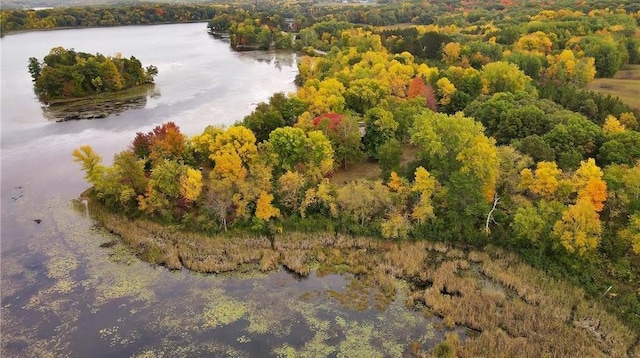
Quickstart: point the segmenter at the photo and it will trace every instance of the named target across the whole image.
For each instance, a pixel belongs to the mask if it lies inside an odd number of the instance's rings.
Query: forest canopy
[[[116,92],[153,82],[154,78],[158,73],[157,67],[150,65],[144,68],[139,60],[133,56],[127,59],[118,54],[112,57],[99,54],[94,55],[60,47],[54,47],[41,63],[35,56],[29,59],[28,69],[34,83],[34,89],[42,101],[48,102],[59,99],[79,98],[106,92]]]

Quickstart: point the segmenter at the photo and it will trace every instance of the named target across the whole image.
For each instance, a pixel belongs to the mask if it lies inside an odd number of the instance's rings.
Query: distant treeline
[[[43,101],[48,101],[65,98],[78,98],[105,92],[115,92],[152,82],[154,77],[158,72],[157,68],[152,65],[143,68],[141,62],[133,56],[127,59],[118,54],[114,57],[109,57],[99,54],[94,55],[60,47],[56,47],[51,50],[42,63],[35,57],[30,57],[28,68],[34,82],[35,91]]]
[[[462,15],[464,11],[468,20],[472,22],[478,19],[501,22],[505,21],[520,22],[529,15],[533,15],[543,10],[542,4],[532,1],[502,1],[492,0],[480,2],[472,1],[448,0],[426,3],[419,1],[396,3],[387,3],[381,0],[376,6],[368,5],[319,5],[320,2],[302,1],[298,2],[264,1],[248,4],[175,4],[151,3],[136,5],[67,7],[37,10],[1,10],[0,15],[0,33],[4,34],[16,31],[47,29],[70,27],[87,27],[189,22],[210,20],[217,16],[229,25],[232,20],[238,23],[247,18],[258,19],[260,25],[267,24],[271,27],[289,28],[299,30],[318,22],[327,21],[340,21],[377,26],[386,26],[404,23],[445,25],[466,22]],[[568,1],[547,2],[543,8],[550,10],[564,8],[569,4],[572,9],[585,12],[595,9],[615,8],[623,9],[628,13],[640,12],[640,4],[631,0],[618,1],[608,0],[606,1],[588,1],[578,4]],[[508,9],[510,16],[505,18]]]
[[[132,5],[113,7],[80,7],[58,8],[38,10],[16,10],[2,11],[0,16],[1,30],[2,34],[18,31],[76,27],[120,26],[125,25],[157,24],[162,23],[180,23],[198,21],[204,21],[212,18],[222,7],[218,5],[179,5],[157,4],[145,4],[143,5]]]

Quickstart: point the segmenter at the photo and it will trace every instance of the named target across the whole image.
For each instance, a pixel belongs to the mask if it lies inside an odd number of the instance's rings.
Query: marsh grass
[[[519,256],[491,246],[481,251],[472,251],[438,242],[395,242],[329,233],[292,233],[277,235],[269,239],[260,236],[240,235],[234,237],[205,235],[181,232],[166,226],[142,220],[130,221],[109,213],[98,212],[97,218],[104,227],[122,237],[123,242],[141,258],[153,264],[161,264],[173,269],[186,268],[190,270],[209,273],[232,271],[269,271],[282,267],[304,278],[314,271],[320,276],[329,273],[351,274],[353,278],[344,289],[327,290],[326,295],[347,309],[360,311],[371,309],[385,311],[397,296],[399,282],[404,281],[409,292],[402,299],[410,308],[423,311],[426,317],[433,315],[440,317],[442,329],[450,334],[430,353],[434,356],[544,356],[623,357],[638,351],[638,336],[605,311],[598,303],[588,300],[583,290],[563,281],[552,278],[524,263]],[[463,326],[472,332],[462,339],[452,334]],[[352,342],[337,350],[347,349]],[[359,331],[366,327],[352,327]]]
[[[477,271],[463,260],[442,262],[430,276],[434,284],[424,291],[424,303],[443,319],[446,327],[452,327],[451,321],[482,333],[476,337],[467,339],[457,352],[457,356],[584,356],[594,357],[599,356],[624,357],[633,344],[635,335],[595,303],[587,301],[583,291],[568,284],[550,278],[540,271],[527,266],[515,255],[490,247],[486,256],[475,252],[469,253],[469,261],[482,262],[481,268]],[[504,295],[479,283],[483,275],[510,294]]]

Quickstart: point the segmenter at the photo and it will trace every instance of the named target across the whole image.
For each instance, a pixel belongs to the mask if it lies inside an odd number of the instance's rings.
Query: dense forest
[[[153,82],[153,78],[158,74],[157,67],[150,65],[144,68],[139,60],[132,56],[128,59],[118,54],[114,57],[110,57],[99,54],[94,55],[60,47],[54,47],[41,63],[35,56],[29,59],[28,68],[34,83],[34,89],[42,101],[48,102],[61,99],[79,98],[106,92],[116,92]]]
[[[268,237],[279,232],[327,232],[396,240],[431,240],[480,247],[491,243],[519,253],[527,262],[584,287],[634,330],[640,330],[640,130],[638,105],[583,89],[596,78],[611,77],[624,67],[640,63],[640,14],[637,3],[611,2],[556,3],[547,7],[508,1],[475,3],[451,1],[435,4],[399,3],[373,7],[283,6],[279,13],[230,7],[211,16],[210,28],[228,32],[244,45],[285,27],[284,18],[294,18],[289,30],[297,32],[292,46],[309,54],[321,49],[325,55],[304,57],[299,66],[297,94],[275,94],[232,128],[207,127],[201,134],[187,138],[174,123],[166,123],[147,133],[138,133],[129,148],[115,156],[112,165],[104,165],[100,156],[87,145],[73,152],[93,187],[90,193],[106,207],[132,218],[150,219],[179,230],[231,235],[250,232]],[[137,247],[149,257],[149,251],[176,250],[176,247]],[[411,21],[412,25],[378,27]]]

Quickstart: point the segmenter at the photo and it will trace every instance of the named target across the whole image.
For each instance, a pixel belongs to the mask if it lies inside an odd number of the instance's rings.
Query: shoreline
[[[154,83],[147,83],[124,90],[116,92],[106,92],[79,98],[66,98],[49,101],[38,100],[42,105],[44,112],[44,117],[51,121],[62,122],[72,120],[95,119],[104,118],[110,115],[119,113],[130,108],[143,107],[146,103],[148,96],[153,96],[156,92]]]
[[[456,351],[474,353],[526,352],[532,356],[539,356],[546,352],[576,352],[580,355],[597,352],[603,355],[620,356],[638,349],[638,336],[614,315],[605,311],[600,300],[588,296],[580,287],[553,277],[525,263],[518,255],[495,246],[476,248],[424,240],[381,240],[369,237],[327,233],[310,233],[292,232],[277,235],[271,239],[256,234],[210,235],[187,232],[143,219],[126,219],[119,214],[106,211],[94,200],[89,200],[87,215],[97,222],[100,229],[113,235],[111,240],[100,245],[108,250],[120,242],[140,260],[153,265],[165,266],[168,270],[185,270],[209,274],[260,272],[264,273],[284,269],[304,280],[310,273],[325,274],[350,274],[358,278],[358,289],[369,293],[361,300],[352,292],[334,292],[331,297],[357,311],[373,308],[383,312],[396,297],[400,280],[408,283],[409,293],[405,303],[408,308],[420,311],[426,317],[438,317],[443,327],[450,330],[457,326],[474,332],[455,345]],[[584,330],[584,323],[596,318],[599,326]],[[521,337],[518,341],[505,340],[504,331],[510,337]],[[527,336],[521,332],[537,331],[537,335]],[[86,206],[79,204],[75,207],[84,211]],[[503,341],[502,345],[495,345],[496,340]]]
[[[32,29],[16,30],[3,33],[1,37],[12,35],[15,35],[32,32],[43,32],[61,30],[79,30],[83,29],[104,28],[109,28],[133,26],[145,26],[168,25],[180,24],[203,23],[207,23],[211,20],[189,20],[191,21],[177,22],[163,22],[159,23],[137,24],[106,25],[86,26],[60,27]]]
[[[110,100],[121,96],[128,97],[141,94],[143,91],[145,93],[154,88],[155,83],[151,82],[142,84],[115,92],[102,92],[83,97],[63,98],[57,98],[49,100],[37,99],[46,106],[54,106],[52,107],[68,104],[73,104],[84,101],[90,101],[94,102],[97,101]]]

